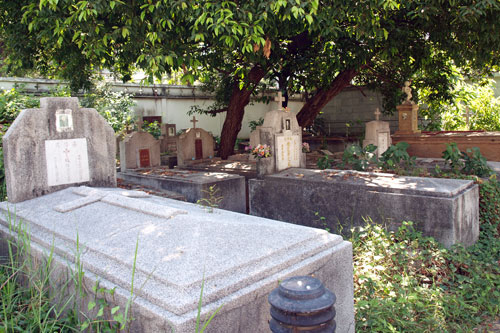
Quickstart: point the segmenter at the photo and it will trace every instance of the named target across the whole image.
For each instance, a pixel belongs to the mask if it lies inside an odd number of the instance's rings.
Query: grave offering
[[[257,173],[261,176],[268,174],[272,174],[288,168],[297,167],[305,167],[306,163],[306,158],[304,153],[302,153],[302,131],[298,124],[295,113],[282,108],[282,97],[280,91],[276,100],[281,108],[266,113],[263,125],[255,130],[258,134],[259,139],[258,143],[262,145],[267,145],[270,149],[271,157],[257,159]]]
[[[214,196],[222,198],[218,204],[218,208],[237,212],[246,213],[245,177],[237,175],[218,172],[203,172],[183,170],[172,170],[164,168],[155,168],[140,171],[133,171],[129,170],[118,174],[118,178],[130,182],[151,188],[170,191],[178,193],[184,196],[188,202],[197,203],[198,200],[206,199],[210,200],[210,187],[215,186],[218,191]]]
[[[22,223],[31,240],[31,255],[40,261],[51,255],[52,270],[50,275],[51,291],[61,293],[65,290],[62,286],[69,277],[68,267],[74,267],[78,240],[84,288],[90,294],[83,298],[83,304],[94,299],[93,288],[98,280],[100,288],[115,289],[114,296],[106,301],[112,307],[119,305],[121,310],[125,309],[130,294],[134,265],[135,269],[133,296],[130,311],[132,332],[194,332],[201,289],[204,282],[201,318],[204,319],[221,305],[222,307],[208,327],[207,332],[269,332],[270,308],[267,297],[280,281],[292,276],[313,274],[338,297],[335,304],[337,332],[354,332],[352,246],[339,236],[320,230],[217,209],[210,213],[197,205],[148,195],[141,192],[85,187],[72,187],[18,204],[0,203],[0,240],[4,241],[11,235],[16,236],[14,227],[9,230],[8,211],[17,213],[17,223]]]
[[[160,165],[160,141],[156,140],[152,135],[146,132],[142,131],[142,122],[139,122],[139,131],[127,134],[120,143],[120,164],[122,170],[142,168],[148,168]]]
[[[208,159],[214,158],[214,140],[211,134],[204,130],[195,126],[198,121],[193,115],[192,123],[193,121],[193,128],[191,128],[179,136],[178,141],[177,161],[179,166],[183,166],[189,164],[189,161]]]
[[[274,175],[266,176],[263,180],[253,179],[249,180],[249,196],[250,214],[313,227],[328,228],[334,232],[349,230],[353,227],[366,225],[363,218],[369,217],[375,222],[396,229],[402,221],[413,221],[416,229],[422,231],[424,235],[433,237],[447,247],[460,242],[466,246],[474,244],[478,240],[479,230],[479,197],[478,186],[469,180],[463,180],[397,176],[389,174],[331,170],[290,169]]]
[[[110,187],[116,186],[116,168],[115,163],[116,147],[114,133],[112,129],[102,117],[93,109],[79,108],[78,99],[74,97],[40,98],[40,109],[31,109],[23,110],[13,123],[3,138],[5,174],[8,198],[10,202],[19,202],[50,193],[75,184]]]
[[[363,141],[363,148],[371,144],[377,146],[376,154],[379,157],[386,151],[391,144],[391,140],[389,123],[384,121],[380,121],[379,118],[381,114],[380,110],[377,108],[375,112],[376,120],[368,122],[366,125],[365,138]]]
[[[399,128],[396,134],[411,135],[419,134],[421,130],[418,130],[418,112],[419,106],[411,100],[412,96],[411,92],[410,83],[409,81],[406,81],[402,90],[407,96],[403,104],[396,107],[398,111],[399,117]]]

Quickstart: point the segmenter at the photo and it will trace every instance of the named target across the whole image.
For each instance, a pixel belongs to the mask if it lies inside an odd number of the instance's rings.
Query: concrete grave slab
[[[206,172],[179,170],[174,170],[163,168],[153,168],[153,169],[134,171],[129,170],[118,173],[118,178],[122,179],[126,181],[152,188],[162,190],[166,190],[178,193],[184,196],[188,202],[197,203],[198,200],[209,197],[209,188],[215,185],[218,190],[216,196],[222,198],[217,208],[244,213],[246,212],[246,194],[245,177],[233,174],[218,172]]]
[[[479,234],[479,188],[471,181],[465,180],[396,176],[389,174],[358,172],[347,170],[325,170],[291,169],[274,175],[266,176],[263,180],[249,179],[249,196],[250,214],[313,227],[327,227],[337,233],[342,228],[348,230],[355,226],[364,226],[364,217],[369,217],[374,221],[394,229],[403,221],[413,221],[418,229],[425,235],[433,237],[447,247],[457,243],[462,243],[467,246],[476,242]],[[325,221],[320,221],[318,217],[324,217]]]
[[[9,223],[4,214],[15,211],[31,238],[32,255],[39,258],[45,257],[53,250],[53,265],[57,267],[50,276],[55,291],[66,277],[64,267],[74,267],[78,236],[86,288],[90,292],[97,279],[101,287],[110,288],[116,287],[112,306],[120,305],[123,309],[130,293],[133,266],[135,261],[134,299],[131,309],[131,332],[161,332],[173,330],[178,333],[194,331],[201,286],[204,280],[202,318],[223,304],[222,308],[209,326],[207,332],[268,332],[269,308],[266,297],[279,281],[291,276],[313,274],[337,295],[336,318],[338,332],[354,332],[352,250],[351,244],[340,237],[321,230],[216,209],[213,213],[208,213],[197,205],[153,196],[139,195],[118,189],[75,187],[16,204],[0,203],[0,239],[4,241],[9,234]],[[138,247],[136,260],[134,256],[137,241]]]
[[[56,191],[75,184],[110,187],[116,186],[116,168],[115,164],[116,144],[113,130],[103,118],[93,109],[79,108],[78,99],[74,97],[59,97],[55,98],[40,98],[40,109],[31,109],[23,110],[12,124],[3,139],[5,174],[9,202],[18,202]]]

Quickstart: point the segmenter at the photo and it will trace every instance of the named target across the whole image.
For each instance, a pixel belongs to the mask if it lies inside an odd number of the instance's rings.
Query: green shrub
[[[159,139],[159,138],[161,135],[161,128],[159,123],[157,122],[159,121],[149,122],[145,121],[143,124],[142,129],[147,132],[151,134],[155,139]]]
[[[353,169],[359,171],[366,171],[371,162],[372,163],[376,162],[377,156],[373,153],[378,147],[370,144],[363,148],[357,144],[353,144],[344,150],[342,158],[343,163],[352,166]]]
[[[319,157],[317,163],[318,168],[322,170],[326,169],[330,169],[334,160],[330,158],[326,155]]]
[[[354,279],[355,289],[356,331],[377,332],[465,332],[471,331],[486,320],[492,320],[500,314],[500,240],[499,235],[500,205],[500,185],[493,175],[488,181],[465,175],[463,178],[474,179],[480,186],[480,235],[477,244],[466,248],[457,244],[450,249],[445,249],[432,238],[423,236],[420,232],[415,231],[412,222],[405,222],[396,232],[392,232],[372,223],[361,229],[355,230],[351,239],[353,246],[355,275]]]
[[[381,155],[380,160],[380,165],[383,169],[388,170],[394,170],[397,168],[401,167],[401,163],[404,162],[404,167],[409,168],[414,168],[416,157],[410,157],[407,151],[409,144],[405,142],[399,142],[395,145],[392,145]]]
[[[486,158],[481,154],[479,148],[475,147],[467,149],[465,153],[460,151],[456,143],[451,143],[446,145],[446,149],[442,155],[445,160],[445,163],[451,167],[452,172],[456,174],[461,173],[468,175],[475,175],[481,177],[489,177],[494,171],[488,166]]]
[[[133,107],[136,103],[132,100],[131,95],[124,92],[113,92],[109,84],[98,84],[93,91],[84,95],[80,100],[81,107],[94,108],[103,116],[119,137],[134,129],[135,123]]]

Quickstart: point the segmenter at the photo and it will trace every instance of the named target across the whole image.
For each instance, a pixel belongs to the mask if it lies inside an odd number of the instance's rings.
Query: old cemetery
[[[159,139],[139,128],[120,139],[118,154],[112,129],[95,110],[80,108],[76,98],[43,98],[38,109],[23,110],[3,138],[4,156],[8,201],[0,203],[1,256],[9,257],[9,244],[15,245],[20,260],[28,260],[24,274],[33,282],[42,279],[51,318],[73,313],[71,321],[81,329],[128,329],[139,332],[199,332],[199,321],[207,323],[206,332],[259,332],[278,331],[287,325],[317,326],[329,332],[380,331],[460,331],[460,327],[472,328],[498,312],[499,269],[497,259],[500,186],[488,165],[477,151],[462,154],[456,145],[444,146],[444,160],[415,159],[407,153],[408,144],[394,140],[397,134],[421,138],[414,121],[418,107],[411,102],[411,96],[400,107],[400,129],[394,136],[376,109],[375,120],[367,123],[363,146],[350,145],[342,153],[342,160],[308,151],[294,112],[281,107],[282,97],[277,96],[278,107],[265,115],[263,122],[252,134],[249,154],[236,155],[225,161],[216,157],[214,139],[193,116],[192,127],[177,135],[174,124],[163,124]],[[329,301],[320,311],[286,305],[297,304],[310,297],[310,304]],[[290,315],[299,308],[314,316]],[[120,172],[115,169],[115,156],[120,156]],[[175,157],[177,166],[173,166],[164,156]],[[321,156],[317,163],[308,163],[312,156]]]
[[[94,109],[81,109],[76,98],[42,98],[41,108],[23,110],[4,137],[5,160],[9,202],[1,203],[2,216],[0,224],[2,257],[8,257],[10,248],[6,243],[17,244],[18,254],[34,264],[26,273],[31,281],[45,280],[44,291],[50,295],[55,316],[77,308],[76,318],[82,322],[81,329],[99,323],[99,318],[116,322],[116,328],[124,327],[137,332],[157,332],[161,331],[192,332],[197,330],[197,319],[207,320],[215,312],[206,331],[215,332],[268,332],[271,318],[268,296],[286,278],[294,276],[314,276],[334,294],[325,308],[308,308],[322,318],[312,318],[308,325],[336,328],[340,332],[354,332],[352,248],[350,243],[326,231],[271,220],[154,196],[141,191],[129,191],[115,187],[115,169],[107,167],[115,160],[115,140],[103,138],[113,131]],[[311,299],[330,296],[316,280],[296,279],[280,287],[279,297],[301,300],[305,291]],[[138,148],[137,162],[147,158],[142,149],[148,149],[148,137]],[[273,324],[279,326],[287,320],[275,309]],[[48,124],[47,128],[33,131],[34,123]],[[133,135],[126,139],[129,145],[134,144]],[[272,306],[285,311],[279,301]],[[243,190],[235,184],[228,186]],[[98,318],[87,322],[86,318]]]

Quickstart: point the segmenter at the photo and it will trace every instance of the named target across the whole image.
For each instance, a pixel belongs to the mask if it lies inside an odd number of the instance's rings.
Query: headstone
[[[418,112],[419,106],[411,100],[412,95],[411,93],[410,82],[406,81],[405,86],[401,89],[407,96],[404,103],[396,107],[398,111],[399,115],[399,128],[396,133],[397,135],[404,134],[408,135],[419,134],[421,130],[418,130]]]
[[[265,144],[270,147],[271,157],[258,159],[257,164],[258,173],[262,175],[275,173],[288,168],[295,167],[305,167],[306,161],[305,155],[302,151],[302,130],[298,124],[295,113],[281,108],[280,109],[272,111],[266,113],[263,125],[255,130],[259,134],[259,144]],[[281,94],[278,95],[278,104],[281,105]]]
[[[177,152],[178,136],[177,138],[176,131],[176,125],[174,124],[161,124],[161,135],[162,135],[160,139],[160,151],[161,153],[165,153],[167,152],[172,154]]]
[[[105,119],[100,116],[95,109],[79,108],[77,97],[65,97],[61,98],[40,98],[40,109],[31,109],[23,110],[13,123],[3,138],[5,174],[8,198],[10,202],[19,202],[59,190],[77,184],[110,187],[116,186],[116,167],[115,163],[116,147],[114,132]]]
[[[138,132],[133,132],[126,135],[120,143],[120,164],[122,170],[131,169],[156,167],[160,165],[160,142],[147,132],[140,131]]]
[[[320,228],[327,227],[334,232],[351,229],[356,226],[365,226],[367,216],[375,222],[394,230],[404,221],[412,221],[417,229],[427,236],[431,236],[448,248],[458,242],[466,246],[472,245],[477,241],[479,233],[479,194],[478,187],[472,180],[464,180],[397,176],[390,174],[359,172],[348,170],[328,170],[290,169],[267,177],[263,180],[249,179],[249,196],[250,214],[263,217]],[[325,219],[318,220],[316,212]]]
[[[181,134],[178,139],[177,162],[179,166],[183,166],[189,164],[190,161],[209,159],[214,158],[214,140],[212,135],[208,132],[200,128],[196,128],[196,122],[199,122],[193,115],[192,123],[193,121],[193,127]]]
[[[335,320],[338,332],[354,332],[352,245],[339,236],[320,230],[217,209],[210,213],[198,205],[120,189],[74,187],[17,204],[0,203],[0,243],[17,236],[15,228],[9,228],[8,213],[17,212],[17,219],[29,235],[33,259],[40,262],[51,258],[49,284],[62,302],[75,294],[65,284],[73,275],[67,271],[81,266],[83,290],[88,294],[80,297],[82,304],[95,300],[94,286],[114,291],[113,296],[106,300],[111,308],[120,305],[120,311],[129,307],[130,332],[195,332],[201,289],[203,285],[201,320],[222,305],[221,309],[210,323],[206,332],[265,332],[269,331],[270,309],[267,297],[280,281],[292,276],[313,275],[337,296]],[[77,264],[74,259],[79,249],[80,253]],[[82,306],[81,311],[87,311],[88,306]],[[8,247],[0,246],[0,252]]]
[[[379,117],[381,114],[379,109],[377,108],[375,112],[376,120],[368,122],[366,125],[365,138],[363,141],[363,148],[370,144],[377,146],[376,154],[379,157],[386,151],[391,144],[391,140],[389,123],[384,121],[380,121]]]

